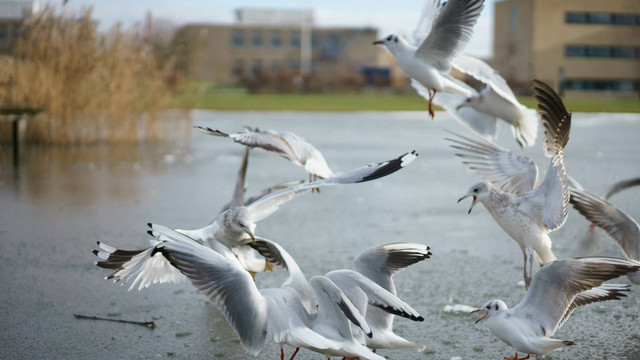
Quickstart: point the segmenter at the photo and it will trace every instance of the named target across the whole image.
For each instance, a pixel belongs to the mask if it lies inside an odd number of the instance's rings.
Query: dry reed
[[[29,143],[68,144],[110,142],[137,142],[143,140],[162,140],[174,135],[159,118],[159,112],[170,105],[171,91],[169,84],[175,83],[172,62],[156,58],[151,44],[133,29],[123,30],[118,24],[105,34],[99,34],[96,23],[91,19],[91,8],[87,9],[78,14],[70,13],[56,14],[55,7],[47,6],[34,16],[24,20],[13,58],[0,59],[0,83],[8,84],[0,93],[0,104],[45,108],[45,114],[29,121],[26,137]],[[188,128],[188,124],[176,124],[178,128]],[[0,132],[5,133],[8,128],[3,124]]]

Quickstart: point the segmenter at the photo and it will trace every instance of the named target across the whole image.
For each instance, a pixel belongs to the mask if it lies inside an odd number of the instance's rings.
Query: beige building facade
[[[360,72],[363,66],[375,67],[380,49],[372,45],[377,35],[377,30],[370,28],[321,28],[315,27],[304,30],[300,26],[284,25],[232,24],[228,25],[188,25],[179,29],[174,38],[173,44],[177,57],[177,66],[189,79],[224,84],[238,83],[242,78],[257,75],[261,72],[274,72],[289,71],[298,73],[306,71],[331,75],[337,72]]]
[[[495,3],[494,58],[492,62],[495,67],[517,91],[527,89],[532,78],[541,79],[568,96],[589,96],[640,97],[640,0],[507,0]]]

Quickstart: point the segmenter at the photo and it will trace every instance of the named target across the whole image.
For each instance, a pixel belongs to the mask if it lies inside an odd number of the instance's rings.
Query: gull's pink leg
[[[290,360],[293,360],[296,355],[300,349],[301,348],[297,347],[291,357]]]

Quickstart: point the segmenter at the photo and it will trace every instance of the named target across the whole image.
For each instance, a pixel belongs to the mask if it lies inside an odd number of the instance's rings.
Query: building
[[[388,77],[389,69],[377,69],[377,60],[381,49],[371,44],[377,38],[377,30],[370,28],[315,27],[313,23],[313,12],[303,10],[277,10],[241,9],[236,12],[237,22],[233,24],[208,25],[202,24],[194,24],[183,26],[177,31],[173,41],[178,67],[188,79],[226,84],[238,83],[244,79],[258,76],[262,73],[270,75],[282,73],[298,75],[313,75],[325,79],[340,77],[347,79],[351,77],[359,77],[361,81],[366,81],[365,72]]]
[[[23,18],[29,16],[38,11],[39,6],[37,1],[0,0],[0,55],[5,55],[12,54],[21,25]]]
[[[557,90],[569,96],[593,96],[638,97],[640,93],[640,0],[507,0],[495,3],[494,67],[517,89],[529,88],[530,79],[535,78],[547,82]]]

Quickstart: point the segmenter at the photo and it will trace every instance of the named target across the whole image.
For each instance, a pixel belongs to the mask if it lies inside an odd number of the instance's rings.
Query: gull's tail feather
[[[516,124],[512,128],[513,135],[518,143],[521,147],[529,147],[535,144],[537,137],[539,118],[535,110],[524,107],[520,108],[521,116],[517,120]]]
[[[543,132],[545,137],[545,154],[549,157],[559,154],[564,148],[568,142],[571,124],[571,113],[567,111],[561,99],[553,89],[543,82],[533,79],[533,87],[534,95],[538,102],[538,106],[542,119]]]

